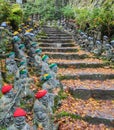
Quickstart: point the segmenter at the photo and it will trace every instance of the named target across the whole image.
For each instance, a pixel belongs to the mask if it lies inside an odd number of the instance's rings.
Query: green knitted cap
[[[37,44],[37,42],[33,42],[32,41],[31,46],[36,46]]]
[[[21,61],[20,64],[20,66],[25,64],[26,62],[25,61]]]
[[[50,74],[44,74],[41,79],[42,81],[46,81],[50,79],[51,78],[52,78]]]
[[[27,70],[22,70],[21,69],[20,74],[27,74]]]
[[[48,58],[49,58],[48,55],[43,55],[42,60],[43,61]]]
[[[51,68],[52,68],[58,65],[56,63],[52,63],[52,64],[48,66]]]
[[[25,48],[25,45],[24,44],[20,44],[19,47],[19,49]]]
[[[35,49],[35,53],[41,53],[43,51],[41,49],[37,49],[36,51]]]
[[[16,52],[11,52],[6,56],[8,57],[16,54],[14,53]]]

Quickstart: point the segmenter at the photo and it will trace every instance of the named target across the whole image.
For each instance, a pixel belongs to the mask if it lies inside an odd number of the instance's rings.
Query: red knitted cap
[[[8,92],[12,89],[12,85],[4,85],[1,90],[2,93],[4,94]]]
[[[26,116],[26,111],[20,108],[17,108],[14,113],[13,116],[15,117]]]
[[[41,90],[37,92],[35,96],[35,97],[39,99],[40,98],[41,98],[47,94],[47,90]]]

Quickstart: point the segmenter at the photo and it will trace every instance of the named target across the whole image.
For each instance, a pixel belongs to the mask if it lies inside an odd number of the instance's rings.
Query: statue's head
[[[20,44],[19,47],[20,50],[24,50],[25,49],[25,45],[24,44]]]
[[[54,63],[49,66],[51,70],[55,72],[56,74],[58,69],[58,68],[56,63]]]
[[[47,92],[48,94],[47,90],[42,90],[38,91],[35,95],[36,99],[37,99],[43,103],[43,105],[46,105],[48,102],[48,97]]]
[[[93,41],[93,37],[88,37],[89,42],[90,41]]]
[[[108,39],[108,38],[105,34],[103,37],[103,40],[107,41]]]
[[[35,52],[36,54],[41,55],[42,51],[41,49],[36,49]]]
[[[19,129],[22,129],[23,127],[26,123],[25,119],[26,121],[26,111],[21,108],[17,108],[14,112],[13,117],[14,115],[14,122],[15,126]]]
[[[21,39],[16,35],[14,35],[13,40],[14,43],[21,43]]]
[[[21,78],[27,78],[28,76],[28,71],[25,69],[24,69],[20,71],[20,74]]]
[[[15,52],[11,52],[6,56],[9,58],[10,58],[14,59],[15,57]]]
[[[42,61],[46,62],[47,64],[49,59],[48,55],[43,55],[42,57]]]
[[[36,42],[32,42],[31,44],[31,48],[32,47],[36,49],[38,47],[38,43]]]
[[[82,39],[87,39],[88,38],[86,34],[85,33],[82,37],[84,38]]]

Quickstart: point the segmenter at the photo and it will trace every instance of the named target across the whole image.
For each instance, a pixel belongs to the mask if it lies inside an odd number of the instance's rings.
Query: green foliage
[[[21,8],[18,4],[11,4],[8,2],[6,2],[3,0],[1,1],[0,2],[0,23],[4,21],[9,21],[11,24],[13,28],[14,26],[14,29],[17,29],[19,24],[22,22],[23,16],[23,12]]]
[[[114,5],[110,2],[112,1],[108,0],[106,1],[100,6],[94,6],[88,5],[90,6],[79,7],[73,6],[73,9],[75,13],[75,19],[77,24],[79,24],[82,30],[85,28],[86,23],[89,23],[90,27],[90,29],[95,28],[99,28],[101,30],[102,34],[108,35],[109,36],[112,32],[111,33],[113,26],[114,28]]]
[[[15,28],[13,29],[18,29],[18,25],[22,22],[23,18],[23,12],[21,8],[18,4],[13,4],[11,8],[11,12],[8,19],[11,23],[11,25]]]
[[[74,18],[74,12],[72,7],[68,5],[64,7],[61,9],[61,10],[63,14],[66,18]]]
[[[0,23],[4,21],[6,21],[9,16],[11,12],[11,8],[9,3],[4,1],[5,0],[1,0],[0,3]]]
[[[67,111],[63,111],[55,116],[57,117],[55,118],[67,117],[71,117],[73,119],[82,119],[82,117],[78,115],[66,112]]]

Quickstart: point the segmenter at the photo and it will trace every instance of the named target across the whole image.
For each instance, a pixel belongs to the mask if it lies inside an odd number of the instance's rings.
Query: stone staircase
[[[76,115],[76,114],[82,117],[86,121],[93,124],[98,124],[102,123],[109,126],[108,127],[110,130],[110,127],[114,127],[114,69],[111,68],[105,63],[101,60],[97,59],[91,54],[80,49],[78,45],[72,40],[72,36],[55,28],[53,28],[45,26],[44,30],[47,35],[47,37],[46,38],[42,38],[38,40],[40,43],[40,48],[42,48],[44,54],[45,54],[49,55],[50,59],[50,63],[57,63],[59,67],[58,74],[58,76],[61,81],[65,87],[66,90],[74,97],[70,103],[69,100],[69,96],[64,100],[62,102],[62,106],[58,109],[58,113],[62,112],[63,110]],[[64,104],[66,104],[66,107],[64,107]]]

